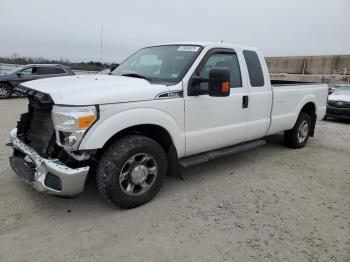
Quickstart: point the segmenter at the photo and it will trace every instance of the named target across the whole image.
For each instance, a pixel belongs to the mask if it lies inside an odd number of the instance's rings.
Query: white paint
[[[346,93],[342,94],[338,94],[334,93],[330,95],[328,99],[330,101],[337,101],[350,102],[350,95],[344,94]]]
[[[325,114],[328,88],[325,84],[305,85],[271,86],[267,67],[262,54],[258,49],[221,43],[205,43],[184,43],[204,45],[204,49],[180,83],[172,86],[157,85],[151,84],[146,80],[128,77],[116,76],[100,76],[66,77],[34,81],[25,83],[25,86],[44,92],[49,93],[57,104],[76,105],[89,105],[96,104],[100,105],[100,118],[88,132],[80,145],[80,149],[94,149],[101,148],[113,135],[126,128],[142,124],[151,124],[163,127],[171,136],[178,153],[179,158],[259,138],[284,131],[292,128],[303,106],[311,101],[315,106],[318,119],[322,119]],[[243,88],[232,88],[229,97],[211,97],[207,95],[193,96],[187,96],[187,88],[189,80],[206,52],[213,48],[231,48],[237,53],[241,69]],[[248,78],[248,74],[243,55],[243,50],[252,50],[257,52],[262,64],[266,84],[262,87],[251,87]],[[184,97],[156,100],[156,95],[168,91],[183,91]],[[242,98],[245,94],[249,96],[249,105],[247,109],[242,108]]]
[[[73,76],[61,77],[54,79],[50,78],[26,82],[25,85],[29,87],[51,95],[55,103],[55,104],[76,105],[93,105],[111,103],[116,103],[146,100],[153,100],[158,93],[168,91],[168,88],[164,85],[160,85],[150,84],[147,80],[129,77],[109,75],[81,75],[79,76]]]

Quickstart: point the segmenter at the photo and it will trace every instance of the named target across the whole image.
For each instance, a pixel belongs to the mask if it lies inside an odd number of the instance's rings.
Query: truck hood
[[[52,78],[25,82],[21,84],[22,86],[45,93],[50,95],[55,104],[74,105],[88,105],[125,102],[152,100],[160,93],[168,91],[168,87],[166,85],[152,84],[143,79],[123,76],[103,75],[80,75],[78,76],[72,76]]]
[[[334,94],[334,93],[330,95],[328,99],[330,101],[339,101],[350,102],[350,95],[342,94]]]

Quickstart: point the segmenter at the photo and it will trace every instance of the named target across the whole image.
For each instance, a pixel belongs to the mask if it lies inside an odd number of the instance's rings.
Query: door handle
[[[242,108],[248,108],[249,101],[249,97],[246,95],[247,96],[243,96],[242,101]]]

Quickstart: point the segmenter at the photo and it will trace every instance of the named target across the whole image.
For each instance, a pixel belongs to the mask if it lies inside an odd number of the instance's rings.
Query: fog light
[[[65,146],[72,146],[76,143],[77,139],[78,138],[74,135],[70,135],[73,133],[71,132],[59,131],[60,141],[61,144]]]
[[[57,176],[53,174],[49,173],[47,173],[46,177],[44,182],[46,186],[55,190],[60,191],[62,190],[62,184],[61,179]]]
[[[76,142],[77,141],[77,137],[75,136],[67,136],[69,137],[65,137],[65,145],[69,146],[73,146]]]

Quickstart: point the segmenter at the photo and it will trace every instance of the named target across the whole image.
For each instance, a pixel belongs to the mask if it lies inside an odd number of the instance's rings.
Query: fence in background
[[[21,66],[22,65],[10,64],[0,64],[0,74],[7,73]]]
[[[270,73],[277,74],[281,73],[292,74],[297,74],[332,75],[350,75],[350,55],[344,55],[342,56],[321,56],[299,57],[270,57],[266,58]]]
[[[276,80],[303,81],[306,82],[316,82],[327,83],[331,85],[344,84],[350,84],[350,55],[345,55],[341,56],[321,56],[299,57],[268,57],[266,60],[271,75],[271,79]]]

